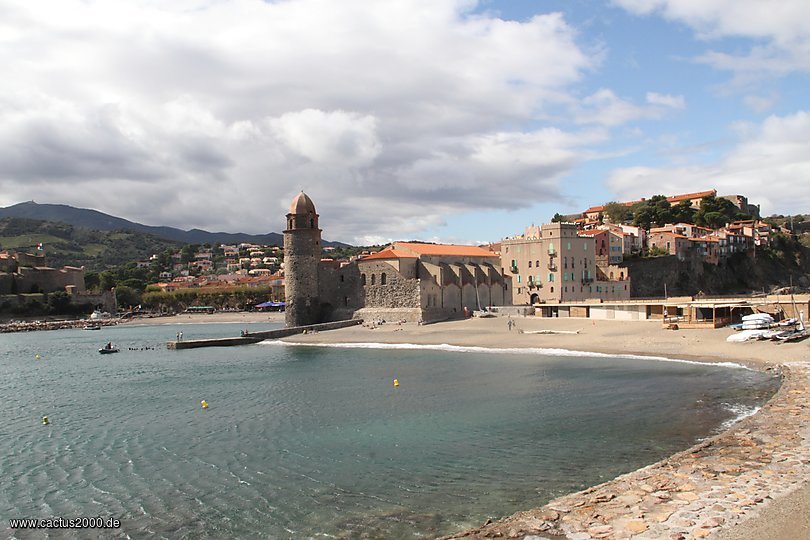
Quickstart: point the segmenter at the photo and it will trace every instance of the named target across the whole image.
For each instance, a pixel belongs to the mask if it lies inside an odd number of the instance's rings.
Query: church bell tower
[[[287,222],[286,228],[283,232],[284,245],[285,299],[285,323],[287,327],[315,324],[320,322],[320,310],[318,269],[322,251],[321,240],[321,231],[318,225],[318,215],[311,199],[302,191],[292,201],[286,218]]]

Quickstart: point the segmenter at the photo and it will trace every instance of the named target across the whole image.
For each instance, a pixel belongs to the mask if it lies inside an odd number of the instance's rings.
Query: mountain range
[[[186,244],[209,244],[222,243],[227,244],[248,243],[283,246],[283,238],[281,234],[272,232],[258,235],[243,233],[209,232],[201,229],[184,230],[165,226],[149,226],[106,214],[95,210],[75,207],[59,204],[40,204],[33,201],[28,201],[0,209],[0,219],[8,217],[60,222],[79,227],[104,231],[129,231],[149,234],[161,238]],[[323,245],[339,247],[348,245],[338,242],[323,241]]]

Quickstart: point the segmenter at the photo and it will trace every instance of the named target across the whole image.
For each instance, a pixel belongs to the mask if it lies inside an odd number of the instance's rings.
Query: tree
[[[99,285],[100,289],[104,291],[109,290],[116,286],[116,278],[113,272],[108,270],[109,271],[104,271],[99,274]]]
[[[130,287],[123,285],[116,287],[115,293],[118,306],[122,308],[141,304],[141,293]]]
[[[664,195],[655,195],[649,199],[640,203],[633,207],[633,223],[648,230],[653,225],[662,226],[668,223],[672,222],[673,216],[671,209],[671,205]]]
[[[610,223],[619,224],[632,220],[633,217],[628,206],[612,200],[604,205],[603,215],[608,219]]]
[[[741,217],[745,219],[751,218],[746,214],[742,214],[739,209],[730,200],[713,196],[702,197],[699,210],[695,213],[694,220],[695,224],[706,227],[715,228],[719,228]]]
[[[565,216],[558,213],[555,213],[551,220],[552,223],[564,222],[566,221],[566,217]]]
[[[84,279],[85,281],[85,288],[89,290],[93,290],[99,288],[100,282],[100,278],[99,273],[95,272],[87,272]]]
[[[680,223],[686,223],[693,224],[696,210],[691,207],[691,201],[685,200],[671,208],[671,213],[673,222]]]
[[[66,291],[55,291],[47,295],[47,304],[49,313],[54,314],[64,314],[70,312],[71,302],[71,297]]]

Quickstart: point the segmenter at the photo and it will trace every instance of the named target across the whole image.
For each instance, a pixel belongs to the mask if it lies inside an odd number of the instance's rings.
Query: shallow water
[[[171,351],[162,345],[182,329],[185,339],[238,335],[240,329],[263,330],[273,325],[219,325],[108,327],[99,332],[72,330],[0,335],[0,473],[0,515],[6,528],[10,517],[112,516],[122,520],[123,531],[133,537],[233,537],[304,538],[308,537],[397,538],[444,534],[547,502],[550,498],[610,479],[685,448],[766,401],[779,384],[774,377],[747,369],[628,358],[458,350],[310,347],[273,344]],[[110,339],[123,350],[116,355],[99,355],[96,350]],[[52,424],[43,427],[41,416],[48,415]]]

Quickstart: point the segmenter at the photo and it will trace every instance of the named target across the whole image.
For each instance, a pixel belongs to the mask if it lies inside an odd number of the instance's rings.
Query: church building
[[[510,277],[504,275],[498,255],[481,247],[413,242],[396,242],[379,252],[349,263],[340,264],[328,259],[321,260],[322,245],[317,213],[313,201],[302,191],[292,201],[287,218],[287,228],[284,232],[286,311],[286,326],[299,326],[355,318],[392,321],[430,322],[462,317],[467,313],[490,306],[511,305],[512,294]]]

